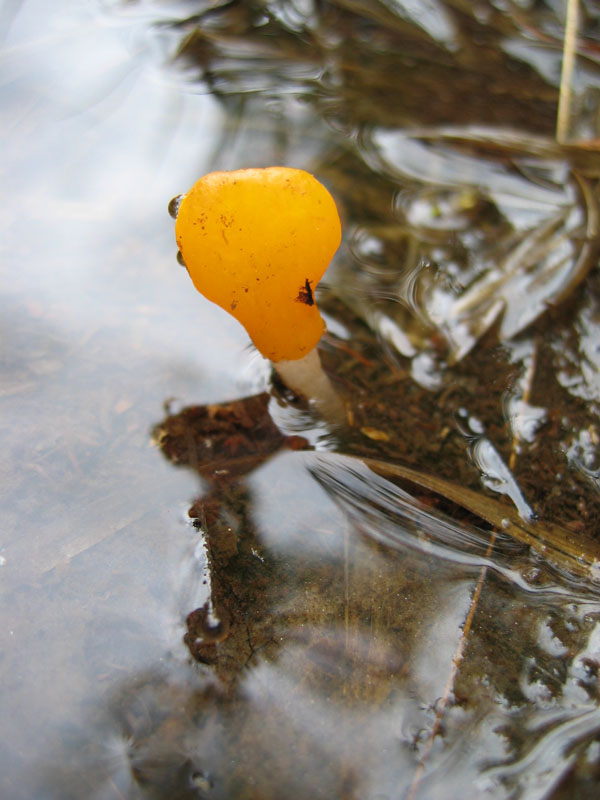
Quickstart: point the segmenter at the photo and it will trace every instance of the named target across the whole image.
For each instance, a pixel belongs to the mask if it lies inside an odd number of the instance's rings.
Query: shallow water
[[[598,17],[585,3],[571,135],[586,143],[559,149],[552,139],[560,68],[561,4],[437,2],[293,3],[98,2],[22,0],[1,9],[2,233],[0,421],[2,745],[0,749],[0,795],[7,798],[450,798],[480,794],[496,798],[596,797],[600,776],[600,559],[597,227]],[[319,297],[329,328],[322,357],[352,411],[349,429],[335,430],[271,385],[270,371],[236,322],[198,295],[178,263],[167,202],[209,169],[272,164],[304,167],[325,180],[340,205],[346,236]],[[216,436],[192,425],[196,409],[241,399],[266,391],[263,412],[280,426],[248,460],[245,450],[259,435],[224,442],[219,464],[236,479],[223,479],[199,457]]]

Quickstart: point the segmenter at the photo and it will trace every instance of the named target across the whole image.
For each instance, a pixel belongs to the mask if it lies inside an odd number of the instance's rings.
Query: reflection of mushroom
[[[311,399],[326,417],[342,419],[343,407],[322,369],[316,346],[326,328],[314,301],[313,292],[340,243],[341,227],[337,209],[329,192],[311,175],[304,171],[283,166],[211,173],[201,178],[179,201],[176,212],[176,237],[180,253],[196,288],[206,297],[226,310],[242,323],[261,354],[271,360],[283,380],[291,389]]]
[[[261,548],[252,520],[252,495],[247,483],[247,476],[281,450],[303,450],[309,447],[308,441],[300,436],[284,436],[274,423],[269,413],[269,394],[261,394],[227,403],[187,407],[175,414],[170,414],[153,429],[153,440],[170,462],[180,467],[192,468],[207,482],[206,491],[194,501],[188,513],[203,530],[203,541],[208,560],[210,593],[209,600],[187,614],[184,640],[193,658],[203,663],[213,664],[219,677],[226,683],[234,682],[255,650],[273,646],[272,615],[265,613],[265,588],[277,570],[276,586],[283,582],[283,572],[272,556],[256,557]]]

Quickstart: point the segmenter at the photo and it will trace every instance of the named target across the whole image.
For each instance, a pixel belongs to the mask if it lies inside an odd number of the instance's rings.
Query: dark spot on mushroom
[[[314,305],[314,299],[310,281],[306,278],[304,285],[300,288],[299,293],[296,299],[297,302],[301,302],[305,304],[310,306]]]

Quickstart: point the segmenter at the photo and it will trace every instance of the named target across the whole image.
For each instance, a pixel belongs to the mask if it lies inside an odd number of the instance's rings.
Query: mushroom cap
[[[319,342],[325,327],[312,295],[341,241],[341,226],[335,202],[323,185],[306,171],[285,167],[267,167],[210,173],[199,179],[181,202],[176,219],[176,239],[186,267],[198,291],[237,318],[244,326],[258,350],[272,361],[301,359]]]

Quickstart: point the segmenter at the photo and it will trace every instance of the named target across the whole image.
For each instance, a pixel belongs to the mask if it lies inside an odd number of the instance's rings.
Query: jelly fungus
[[[315,347],[326,328],[314,300],[314,291],[341,241],[341,224],[334,200],[322,184],[306,171],[284,167],[269,167],[213,172],[199,179],[189,192],[172,200],[168,210],[176,215],[176,240],[184,263],[197,290],[240,321],[263,356],[271,360],[286,384],[296,391],[313,399],[323,409],[326,404],[318,396],[325,385],[333,390],[322,370]],[[321,383],[321,390],[313,391]]]
[[[313,292],[340,243],[341,227],[335,203],[326,189],[311,175],[301,170],[281,167],[210,173],[198,180],[189,193],[181,198],[176,219],[176,240],[192,281],[199,292],[226,310],[242,323],[260,352],[274,362],[303,358],[321,338],[325,326],[313,299]]]

